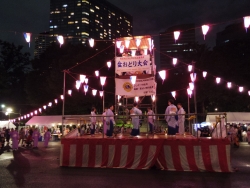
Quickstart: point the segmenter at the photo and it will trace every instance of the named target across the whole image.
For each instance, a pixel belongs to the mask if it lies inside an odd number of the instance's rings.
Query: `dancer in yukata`
[[[12,138],[12,148],[13,150],[17,150],[18,148],[18,132],[12,128],[10,134],[9,132],[10,135],[11,140]]]
[[[40,134],[37,128],[36,128],[32,134],[33,142],[33,148],[37,148],[38,142],[38,140],[40,136]]]
[[[49,130],[47,130],[44,135],[44,147],[48,147],[48,144],[51,137],[51,134]]]
[[[134,116],[131,116],[132,120],[133,130],[132,128],[131,135],[132,137],[135,136],[139,135],[139,125],[140,127],[139,115],[142,115],[142,111],[139,109],[138,108],[138,104],[136,103],[133,104],[134,107],[130,110],[130,114]]]
[[[179,133],[180,135],[184,135],[185,129],[184,122],[185,124],[185,110],[183,108],[181,103],[178,103],[177,106],[179,110],[178,111],[178,119]]]
[[[95,132],[96,119],[95,115],[96,117],[96,108],[94,107],[92,107],[91,114],[91,118],[90,116],[91,122],[91,127],[90,125],[91,132],[90,130],[91,136],[94,136]]]
[[[108,136],[106,137],[113,137],[113,132],[115,123],[114,118],[113,108],[114,108],[112,104],[111,105],[110,103],[109,108],[106,113],[107,118],[106,116],[107,133],[106,135]]]
[[[177,112],[177,108],[174,104],[174,103],[173,99],[169,99],[168,101],[168,105],[170,105],[166,108],[165,115],[166,121],[168,125],[168,135],[175,135],[178,131],[176,116]]]

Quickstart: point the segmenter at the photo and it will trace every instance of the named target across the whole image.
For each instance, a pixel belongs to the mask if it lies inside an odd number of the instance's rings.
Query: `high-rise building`
[[[42,53],[43,53],[50,44],[50,37],[48,32],[43,32],[45,33],[40,33],[39,35],[35,37],[35,45],[34,54],[34,58],[39,58],[41,54]]]
[[[216,46],[219,46],[227,44],[229,42],[239,40],[249,40],[250,38],[250,34],[249,30],[247,33],[246,30],[244,28],[244,23],[242,22],[238,23],[237,23],[229,25],[222,31],[217,33],[216,40]]]
[[[85,43],[87,39],[92,38],[96,40],[110,40],[121,37],[132,36],[133,32],[132,23],[132,16],[126,13],[112,4],[105,0],[51,0],[50,3],[50,30],[49,30],[51,38],[55,41],[56,40],[56,36],[61,35],[69,42],[74,43]]]
[[[189,43],[194,43],[195,41],[195,24],[184,24],[180,25],[177,25],[169,28],[164,32],[160,33],[160,52],[161,50],[160,57],[160,68],[163,69],[167,69],[171,67],[172,67],[172,61],[171,57],[173,57],[178,58],[179,56],[178,52],[181,50],[187,52],[192,51],[192,49],[183,49],[183,45],[185,45]],[[173,32],[175,31],[180,31],[180,35],[178,40],[175,41]]]

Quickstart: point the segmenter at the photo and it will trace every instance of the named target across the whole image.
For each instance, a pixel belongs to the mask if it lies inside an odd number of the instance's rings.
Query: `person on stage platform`
[[[49,141],[51,137],[51,135],[50,130],[47,130],[44,135],[44,147],[46,147],[47,149]]]
[[[174,104],[174,103],[173,99],[169,99],[168,101],[168,105],[170,105],[166,108],[165,112],[165,116],[166,114],[165,118],[168,125],[168,135],[175,135],[178,131],[178,127],[177,123],[178,125],[176,118],[177,112],[177,108]]]
[[[184,135],[185,131],[185,125],[184,127],[185,119],[185,110],[183,108],[181,103],[178,103],[177,106],[179,110],[178,111],[178,121],[179,133],[180,135]]]
[[[132,120],[133,130],[132,128],[131,135],[132,137],[135,136],[139,135],[139,128],[140,126],[139,115],[142,115],[142,111],[139,109],[138,108],[138,104],[136,103],[133,104],[134,107],[130,110],[130,114],[134,116],[131,116]]]
[[[33,148],[38,148],[38,142],[40,135],[40,134],[37,128],[36,127],[32,134],[33,142]]]
[[[12,148],[14,151],[18,149],[18,134],[17,130],[16,130],[12,128],[10,134],[9,132],[10,136],[11,140],[12,138]]]
[[[104,111],[102,115],[103,115],[103,132],[106,136],[107,133],[107,129],[106,120],[106,115],[108,108],[109,107],[105,107]]]
[[[96,108],[94,107],[92,107],[91,114],[91,118],[90,116],[91,122],[91,126],[90,127],[91,131],[90,132],[91,136],[94,136],[95,132],[96,119],[95,115],[96,117]]]
[[[113,137],[113,132],[115,123],[114,118],[113,108],[114,108],[112,104],[110,104],[108,109],[107,110],[106,115],[106,119],[107,133],[106,132],[107,137]]]
[[[152,135],[154,131],[154,122],[155,118],[153,110],[150,108],[152,107],[148,107],[147,110],[148,110],[147,114],[148,118],[147,118],[149,127],[149,131]]]

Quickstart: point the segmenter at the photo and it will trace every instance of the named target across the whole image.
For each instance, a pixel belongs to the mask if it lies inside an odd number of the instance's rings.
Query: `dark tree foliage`
[[[98,92],[96,97],[92,96],[92,89],[102,90],[100,83],[100,79],[95,77],[94,72],[95,70],[99,70],[101,76],[108,76],[104,87],[105,93],[105,103],[113,102],[114,98],[114,47],[113,43],[103,42],[96,42],[94,48],[81,44],[77,45],[65,44],[60,47],[58,44],[54,44],[50,47],[41,55],[40,59],[33,60],[32,65],[34,70],[27,76],[26,89],[30,103],[32,103],[34,108],[39,107],[42,105],[47,105],[48,102],[54,102],[54,99],[58,99],[59,103],[51,108],[47,109],[45,113],[52,114],[62,114],[62,103],[59,99],[63,92],[64,69],[67,72],[65,81],[66,89],[65,110],[65,114],[85,114],[90,113],[91,106],[95,106],[99,112],[102,112],[102,100]],[[88,75],[89,81],[89,90],[85,96],[82,85],[78,92],[75,86],[80,74]],[[106,64],[108,60],[113,60],[112,68],[109,71]],[[68,89],[74,90],[71,97],[66,94]]]
[[[23,88],[24,88],[25,78],[27,74],[31,67],[29,59],[30,55],[31,54],[22,52],[23,46],[16,46],[12,43],[5,42],[0,40],[0,103],[2,104],[11,105],[14,111],[19,113],[21,109],[25,109],[27,105],[26,98],[26,94]]]

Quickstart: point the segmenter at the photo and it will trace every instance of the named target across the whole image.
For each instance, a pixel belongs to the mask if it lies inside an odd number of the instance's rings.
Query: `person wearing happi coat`
[[[44,135],[44,147],[48,147],[48,144],[51,137],[51,134],[49,130],[47,130]]]
[[[37,128],[33,131],[32,135],[33,141],[33,147],[36,148],[37,148],[38,142],[40,135],[39,130],[38,132]]]
[[[113,108],[114,108],[112,104],[111,105],[110,103],[109,108],[106,113],[106,120],[107,130],[107,134],[106,132],[107,137],[111,137],[113,136],[113,132],[115,123],[114,118]]]
[[[10,134],[9,132],[10,135],[11,140],[12,138],[12,148],[13,150],[17,150],[18,148],[18,132],[12,128]]]
[[[91,118],[90,116],[91,121],[90,130],[91,128],[90,134],[91,132],[91,136],[94,136],[95,132],[96,119],[95,115],[96,117],[96,108],[94,107],[92,107],[91,114]]]
[[[166,108],[165,112],[165,116],[166,114],[165,118],[168,125],[168,135],[174,135],[178,132],[177,125],[178,124],[176,119],[175,117],[177,112],[177,108],[174,104],[174,103],[173,99],[169,99],[168,101],[168,105],[170,105]]]
[[[133,104],[134,107],[130,110],[130,114],[134,116],[131,116],[132,120],[133,130],[132,128],[131,135],[132,137],[135,136],[139,135],[139,125],[140,127],[139,115],[142,115],[142,111],[139,109],[138,108],[138,104],[136,103]]]
[[[147,117],[149,126],[149,131],[152,135],[153,133],[154,128],[153,130],[154,127],[154,120],[155,118],[154,113],[150,107],[148,107],[147,110],[148,110],[147,114],[148,118]]]
[[[178,111],[178,121],[179,133],[180,135],[184,135],[185,129],[184,125],[185,121],[185,110],[183,108],[181,103],[178,103],[177,106],[179,110]]]

